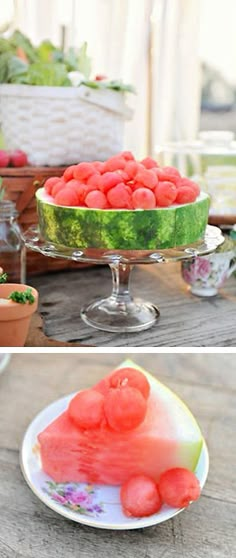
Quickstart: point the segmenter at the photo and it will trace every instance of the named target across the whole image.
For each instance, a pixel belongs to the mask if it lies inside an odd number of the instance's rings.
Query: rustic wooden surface
[[[180,274],[180,263],[136,266],[132,273],[132,293],[155,304],[160,308],[161,316],[156,325],[150,329],[139,333],[120,334],[98,331],[85,324],[80,317],[80,307],[98,297],[109,296],[111,288],[111,275],[108,267],[96,266],[92,268],[54,274],[48,274],[31,279],[30,283],[40,291],[40,304],[39,309],[44,321],[44,332],[47,337],[60,341],[97,346],[152,346],[156,347],[167,346],[177,347],[182,346],[236,346],[236,278],[232,277],[226,282],[224,287],[216,297],[200,298],[195,296],[190,293]]]
[[[37,499],[25,483],[19,467],[19,449],[25,429],[37,413],[48,404],[61,396],[93,384],[120,362],[123,356],[116,354],[15,354],[6,370],[0,377],[0,558],[99,558],[122,557],[129,558],[231,558],[236,558],[235,527],[236,486],[235,467],[236,452],[235,447],[236,395],[235,354],[147,354],[129,355],[156,375],[186,401],[198,420],[208,445],[210,454],[210,473],[200,500],[175,518],[160,525],[135,531],[108,531],[91,528],[71,522],[56,514]]]

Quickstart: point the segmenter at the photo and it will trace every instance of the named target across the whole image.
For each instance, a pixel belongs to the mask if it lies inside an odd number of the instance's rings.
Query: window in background
[[[223,130],[227,129],[236,132],[236,109],[235,105],[236,97],[236,39],[235,30],[236,8],[235,0],[205,0],[201,0],[200,36],[199,51],[202,67],[202,96],[201,109],[200,130],[210,129]]]

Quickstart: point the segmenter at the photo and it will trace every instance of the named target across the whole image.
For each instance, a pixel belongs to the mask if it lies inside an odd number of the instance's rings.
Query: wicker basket
[[[3,179],[3,186],[6,190],[6,195],[5,197],[15,202],[19,215],[18,221],[23,231],[27,230],[30,226],[38,223],[35,194],[36,189],[41,186],[48,177],[53,176],[61,176],[66,168],[64,167],[25,167],[17,169],[7,168],[0,168],[0,174]],[[84,267],[84,264],[80,264],[61,259],[56,259],[44,256],[36,252],[29,250],[27,252],[27,276],[44,273],[48,271],[56,271],[73,268]],[[6,272],[10,268],[9,255],[4,256],[1,253],[1,265]]]
[[[46,165],[52,166],[61,165],[68,165],[79,161],[104,160],[122,150],[124,126],[125,120],[131,118],[133,112],[126,106],[124,93],[107,89],[97,90],[85,86],[75,87],[56,87],[4,84],[0,86],[0,119],[6,144],[9,149],[16,149],[20,148],[26,152],[31,165]]]

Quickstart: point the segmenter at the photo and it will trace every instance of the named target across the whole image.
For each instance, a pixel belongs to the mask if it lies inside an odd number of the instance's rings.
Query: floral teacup
[[[236,269],[236,263],[232,263],[235,256],[235,250],[230,250],[232,251],[215,253],[208,256],[195,257],[194,260],[189,260],[182,262],[182,276],[185,282],[189,284],[191,292],[195,295],[208,297],[209,296],[213,296],[217,294],[219,288],[222,287],[225,281]]]

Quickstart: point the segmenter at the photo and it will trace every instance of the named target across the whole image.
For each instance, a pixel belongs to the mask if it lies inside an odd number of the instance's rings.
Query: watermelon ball
[[[127,161],[132,161],[132,160],[134,161],[135,159],[131,151],[124,151],[122,152],[121,152],[119,156],[120,156],[126,160]]]
[[[173,468],[163,473],[160,478],[159,483],[159,491],[163,502],[172,507],[177,508],[187,507],[191,502],[196,500],[199,498],[201,490],[199,482],[194,473],[187,469],[183,468]]]
[[[139,390],[128,386],[121,389],[111,389],[106,396],[104,406],[105,415],[110,428],[118,432],[124,432],[128,430],[131,430],[139,426],[143,421],[145,417],[147,409],[147,402]]]
[[[71,189],[76,193],[78,201],[77,200],[77,205],[84,205],[84,201],[85,197],[87,194],[86,185],[75,179],[72,179],[66,183],[66,187]]]
[[[153,172],[152,170],[143,169],[143,170],[138,171],[137,176],[136,174],[135,179],[138,183],[139,182],[144,186],[151,189],[152,190],[157,186],[158,182],[157,176]]]
[[[136,209],[152,209],[156,207],[156,199],[154,193],[148,188],[142,187],[144,188],[139,188],[134,191],[132,195],[132,199],[133,207]]]
[[[116,172],[106,172],[101,176],[100,189],[104,192],[102,193],[106,193],[112,188],[121,182],[121,178],[119,174]]]
[[[56,194],[55,199],[55,203],[59,205],[66,206],[76,206],[80,203],[79,202],[78,196],[74,189],[65,187],[62,189]]]
[[[64,170],[63,177],[66,182],[72,179],[73,179],[74,175],[74,170],[76,169],[77,165],[73,165],[69,166],[65,171]]]
[[[110,388],[120,388],[129,386],[138,389],[145,399],[148,399],[150,392],[150,386],[148,381],[143,373],[136,369],[129,367],[125,367],[114,372],[110,378]]]
[[[124,169],[125,165],[126,165],[126,161],[123,157],[119,156],[115,156],[110,158],[104,163],[104,172],[111,172],[115,171],[119,169]]]
[[[127,173],[126,173],[124,169],[119,169],[116,171],[119,176],[121,181],[127,183],[125,182],[129,181],[129,177]]]
[[[152,515],[156,513],[160,510],[162,503],[158,488],[154,480],[147,475],[143,474],[144,475],[137,475],[132,477],[122,485],[120,492],[120,498],[122,507],[125,515],[136,517],[144,517]]]
[[[159,183],[155,190],[156,201],[157,205],[163,207],[167,207],[171,205],[175,202],[177,195],[178,191],[175,185],[171,182],[167,181],[162,181],[164,182],[159,182]]]
[[[184,204],[191,203],[195,201],[197,196],[195,192],[191,187],[187,186],[182,186],[177,189],[177,195],[176,200],[175,200],[177,204]]]
[[[56,195],[61,189],[65,188],[65,184],[64,180],[60,179],[62,180],[58,180],[54,186],[52,187],[51,194],[54,199]]]
[[[153,159],[151,157],[148,157],[144,158],[141,162],[141,163],[146,169],[150,169],[158,167],[157,162]]]
[[[192,188],[192,189],[196,194],[197,197],[200,193],[200,188],[198,184],[191,180],[187,178],[180,178],[177,182],[176,184],[177,188],[183,187],[184,186],[188,186],[186,187]]]
[[[130,209],[133,207],[132,202],[131,189],[123,183],[121,183],[110,189],[107,194],[107,199],[109,203],[112,208],[117,208]]]
[[[175,185],[177,182],[181,177],[181,176],[178,170],[174,167],[165,166],[167,167],[152,169],[160,181],[169,181],[174,183]]]
[[[94,169],[95,167],[95,170],[102,174],[104,171],[104,162],[100,161],[93,161],[93,164],[92,162]]]
[[[83,162],[76,165],[76,166],[73,173],[73,177],[78,180],[80,181],[84,181],[88,179],[90,176],[96,172],[96,170],[93,165],[92,163]]]
[[[70,419],[74,422],[77,427],[87,429],[96,428],[100,426],[105,417],[104,414],[104,396],[97,391],[90,389],[84,390],[78,393],[71,401],[68,408],[68,412]]]
[[[102,189],[101,187],[102,181],[102,177],[99,173],[95,173],[89,177],[87,181],[87,185],[95,187],[97,189]]]
[[[133,179],[136,175],[140,167],[140,165],[135,161],[128,161],[125,166],[124,170],[130,179]]]
[[[53,186],[60,180],[60,177],[50,177],[45,181],[44,186],[45,189],[48,194],[51,195]]]
[[[99,209],[105,209],[107,206],[107,200],[105,195],[101,191],[97,190],[93,190],[88,193],[85,198],[85,203],[87,207]]]

